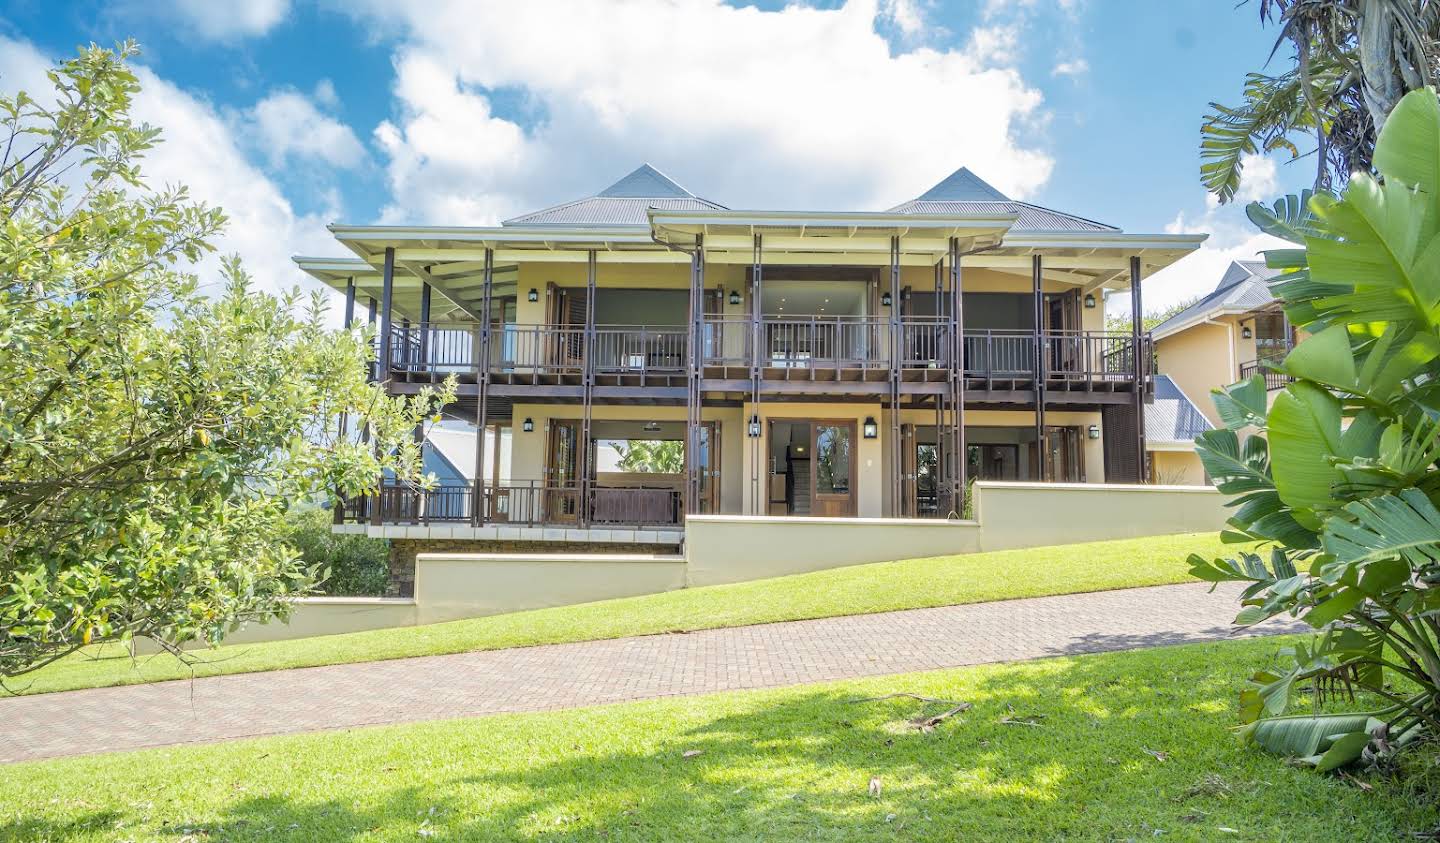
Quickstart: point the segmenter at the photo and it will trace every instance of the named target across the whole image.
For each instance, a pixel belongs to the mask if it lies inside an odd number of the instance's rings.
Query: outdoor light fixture
[[[878,424],[873,416],[867,416],[863,423],[862,430],[864,439],[874,439],[878,437]]]
[[[531,303],[539,302],[539,294],[537,288],[531,288],[527,294],[527,301]]]
[[[1088,438],[1093,440],[1100,439],[1100,429],[1098,425],[1092,424],[1088,426]]]
[[[522,423],[522,432],[529,433],[534,431],[534,423],[532,418],[526,417]]]
[[[661,428],[660,423],[653,421],[647,422],[643,425],[643,430],[646,432],[659,432]]]
[[[1251,339],[1253,336],[1253,332],[1250,326],[1243,326],[1241,333],[1242,339]]]
[[[730,305],[737,306],[741,304],[741,297],[738,290],[733,290],[729,293],[728,300]]]
[[[1096,307],[1097,301],[1093,293],[1087,293],[1084,297],[1084,307],[1088,309],[1092,309]]]
[[[891,293],[888,291],[882,294],[881,301],[882,306],[889,307],[892,305],[892,298]]]
[[[748,428],[748,435],[752,438],[759,438],[761,434],[761,426],[758,414],[752,414],[749,421]]]

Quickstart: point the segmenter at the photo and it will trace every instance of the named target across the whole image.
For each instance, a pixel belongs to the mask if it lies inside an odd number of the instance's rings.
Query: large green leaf
[[[1316,226],[1316,217],[1309,207],[1313,192],[1307,188],[1298,195],[1287,195],[1275,201],[1271,208],[1259,202],[1253,202],[1246,207],[1245,212],[1250,221],[1263,232],[1290,242],[1303,245],[1306,237],[1323,236],[1322,230]],[[1267,264],[1273,268],[1278,266],[1270,261],[1271,252],[1266,252]]]
[[[1305,715],[1263,718],[1248,725],[1242,733],[1246,739],[1277,755],[1307,759],[1319,755],[1334,743],[1335,737],[1355,733],[1366,733],[1373,724],[1369,713],[1327,715]]]
[[[1257,375],[1223,388],[1216,388],[1212,393],[1213,401],[1225,427],[1231,430],[1239,430],[1250,427],[1263,428],[1266,423],[1266,415],[1268,403],[1268,395],[1263,376]]]
[[[1344,478],[1331,460],[1342,457],[1340,404],[1335,395],[1310,383],[1298,382],[1290,385],[1276,397],[1269,415],[1270,467],[1276,490],[1284,502],[1294,508],[1327,509],[1333,506],[1332,488]]]
[[[1440,104],[1433,90],[1418,90],[1404,96],[1390,114],[1378,139],[1373,161],[1377,169],[1389,179],[1418,188],[1434,196],[1440,195]]]
[[[1350,502],[1344,507],[1343,514],[1326,519],[1322,540],[1324,548],[1342,562],[1368,562],[1390,558],[1400,558],[1417,568],[1440,559],[1440,512],[1421,490],[1410,488],[1396,494]]]
[[[1285,358],[1282,369],[1295,378],[1316,381],[1327,386],[1353,391],[1357,388],[1357,375],[1354,356],[1352,355],[1348,329],[1343,326],[1333,326],[1308,337],[1297,344]]]

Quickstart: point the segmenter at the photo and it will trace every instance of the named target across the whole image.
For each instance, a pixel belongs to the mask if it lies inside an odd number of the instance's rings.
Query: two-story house
[[[968,485],[975,478],[1068,483],[1146,483],[1145,414],[1152,395],[1150,340],[1137,321],[1121,332],[1104,329],[1104,296],[1125,296],[1140,314],[1142,280],[1197,248],[1204,236],[1130,233],[1082,217],[1012,200],[963,167],[920,196],[883,211],[734,210],[693,194],[647,164],[599,192],[487,227],[330,226],[353,259],[296,258],[300,268],[346,295],[346,321],[366,319],[378,329],[376,376],[397,394],[456,375],[460,393],[427,447],[444,448],[450,470],[431,491],[386,486],[375,499],[346,502],[342,519],[402,540],[407,525],[450,523],[449,541],[485,548],[537,541],[558,548],[680,544],[687,512],[789,517],[944,518],[964,515]]]

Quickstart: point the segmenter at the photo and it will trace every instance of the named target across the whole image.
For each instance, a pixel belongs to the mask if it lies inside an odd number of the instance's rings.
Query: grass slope
[[[415,627],[381,630],[290,641],[235,645],[195,654],[202,661],[190,667],[165,654],[131,660],[120,647],[98,648],[76,655],[13,682],[12,691],[35,693],[183,678],[204,676],[334,664],[731,626],[1192,581],[1184,560],[1193,551],[1210,557],[1236,551],[1209,533],[1165,536],[870,564],[799,575]]]
[[[669,699],[589,709],[399,726],[14,765],[0,775],[0,839],[89,841],[160,839],[300,841],[453,840],[1140,840],[1394,840],[1436,828],[1440,807],[1420,784],[1362,775],[1365,784],[1299,769],[1242,744],[1232,731],[1234,695],[1244,676],[1268,660],[1281,643],[1262,639],[949,670],[776,690]],[[973,709],[924,734],[904,725],[916,713],[942,710],[907,699],[853,702],[898,691],[974,703]]]

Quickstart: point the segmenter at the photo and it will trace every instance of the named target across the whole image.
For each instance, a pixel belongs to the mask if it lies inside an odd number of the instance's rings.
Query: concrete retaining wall
[[[675,589],[745,581],[874,562],[1177,533],[1219,531],[1228,515],[1221,494],[1208,487],[978,482],[974,487],[976,520],[692,516],[687,520],[684,555],[632,553],[522,552],[467,553],[444,550],[416,555],[414,598],[314,598],[301,601],[289,624],[248,625],[226,641],[243,643],[421,624],[661,592]]]
[[[499,554],[421,553],[416,560],[415,596],[420,623],[431,623],[508,612],[589,602],[672,590],[685,587],[685,558],[673,555],[617,554]]]

